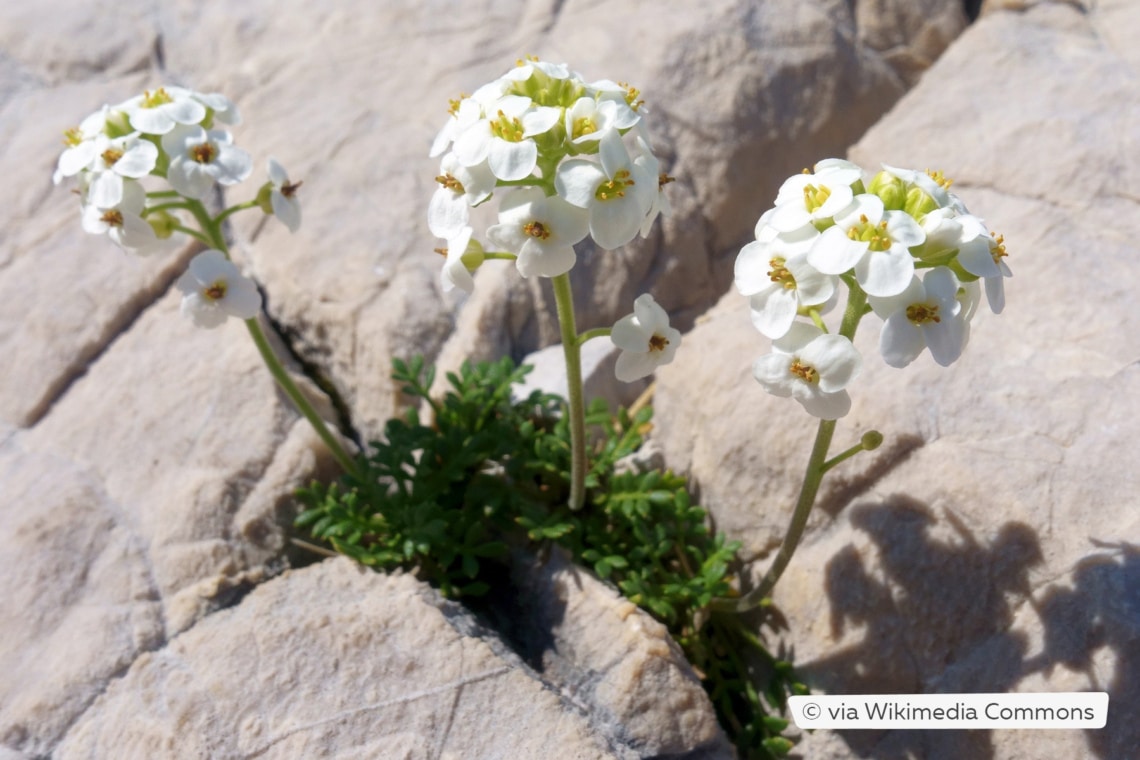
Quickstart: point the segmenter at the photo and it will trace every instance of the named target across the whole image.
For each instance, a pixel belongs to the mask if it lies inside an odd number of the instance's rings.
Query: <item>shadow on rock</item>
[[[1098,547],[1110,550],[1087,558],[1078,563],[1072,574],[1073,585],[1052,585],[1045,591],[1037,610],[1045,625],[1045,644],[1043,652],[1026,664],[1047,674],[1057,665],[1086,674],[1094,690],[1106,691],[1109,695],[1109,712],[1105,729],[1088,731],[1090,749],[1100,758],[1112,759],[1134,757],[1140,744],[1140,723],[1135,719],[1136,705],[1140,704],[1140,555],[1140,546],[1124,543],[1116,545],[1097,543]],[[1093,655],[1105,646],[1111,648],[1116,662],[1110,683],[1101,683],[1094,668]]]
[[[800,665],[797,672],[813,687],[830,694],[1006,692],[1022,678],[1028,644],[1024,635],[1010,630],[1016,606],[1030,596],[1029,569],[1042,560],[1037,535],[1025,523],[1007,522],[991,541],[979,540],[955,513],[947,511],[941,517],[923,503],[897,494],[882,503],[857,506],[851,516],[854,527],[868,535],[877,549],[877,560],[851,543],[832,558],[826,567],[826,590],[831,604],[830,621],[832,636],[838,640],[851,628],[864,628],[861,641],[830,656]],[[881,758],[993,758],[994,748],[990,731],[859,730],[838,732],[858,756]],[[985,663],[973,662],[981,653]]]

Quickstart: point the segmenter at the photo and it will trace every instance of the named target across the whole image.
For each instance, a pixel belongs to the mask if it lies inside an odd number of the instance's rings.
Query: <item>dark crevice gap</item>
[[[963,0],[965,13],[969,22],[972,23],[979,17],[983,0]]]

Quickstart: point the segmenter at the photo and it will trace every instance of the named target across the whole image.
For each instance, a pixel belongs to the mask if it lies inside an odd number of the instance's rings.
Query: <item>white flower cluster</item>
[[[530,59],[522,62],[498,79],[451,103],[449,118],[432,145],[430,156],[442,156],[437,189],[429,205],[428,220],[432,234],[448,240],[442,282],[444,290],[474,288],[470,272],[482,262],[483,245],[471,240],[470,209],[487,201],[498,187],[512,187],[499,207],[498,222],[486,231],[487,239],[516,257],[516,266],[523,276],[555,277],[569,271],[577,261],[573,246],[590,234],[599,247],[612,250],[647,232],[658,214],[668,215],[671,209],[660,188],[670,179],[659,173],[659,164],[652,151],[643,119],[645,111],[636,89],[606,80],[589,84],[567,66]]]
[[[928,347],[935,362],[947,367],[961,355],[969,338],[969,325],[980,297],[978,281],[983,281],[990,310],[999,314],[1004,307],[1003,278],[1010,277],[1003,240],[990,234],[982,220],[970,214],[941,174],[886,167],[865,184],[863,170],[846,160],[828,159],[783,183],[773,208],[762,215],[755,229],[756,240],[742,248],[735,264],[735,283],[740,293],[749,297],[753,322],[759,331],[773,340],[774,353],[755,362],[753,375],[773,395],[796,398],[811,415],[832,420],[847,414],[851,403],[845,388],[858,372],[863,360],[848,338],[823,331],[821,318],[835,303],[841,281],[866,296],[867,308],[884,320],[879,349],[888,366],[906,367]]]
[[[111,106],[107,104],[65,133],[66,148],[60,156],[53,181],[76,177],[84,230],[93,234],[105,234],[122,249],[145,255],[165,248],[177,232],[191,233],[178,213],[204,208],[200,203],[209,199],[216,184],[230,187],[247,179],[253,170],[250,153],[234,145],[231,134],[219,125],[236,125],[241,120],[234,104],[223,95],[165,86]],[[214,250],[197,256],[180,286],[203,276],[201,293],[183,304],[183,311],[201,326],[218,326],[227,314],[249,318],[260,308],[260,296],[252,282],[241,276],[222,252]],[[241,207],[259,206],[282,221],[293,232],[300,226],[300,208],[295,192],[301,183],[291,184],[283,168],[271,157],[267,180],[255,200]]]

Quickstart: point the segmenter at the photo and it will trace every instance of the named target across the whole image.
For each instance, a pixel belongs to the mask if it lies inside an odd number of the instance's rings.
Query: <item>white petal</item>
[[[613,250],[631,242],[638,234],[644,211],[640,206],[637,197],[628,193],[624,196],[594,203],[590,210],[590,234],[602,249]]]
[[[639,352],[647,352],[651,333],[643,328],[639,323],[633,313],[618,320],[613,327],[611,333],[611,340],[616,346],[624,351]]]
[[[817,392],[797,398],[807,412],[815,417],[826,420],[838,419],[847,415],[851,407],[851,400],[849,395],[845,390],[834,393]]]
[[[621,352],[618,357],[615,367],[615,374],[618,380],[625,382],[631,382],[647,376],[653,373],[658,365],[654,356],[649,353],[641,353]]]
[[[469,209],[464,197],[445,187],[440,186],[435,192],[429,202],[428,215],[428,225],[431,232],[434,236],[447,239],[451,237],[469,222]]]
[[[212,165],[215,169],[215,175],[221,185],[233,185],[245,180],[252,172],[253,164],[251,155],[243,149],[227,145],[221,147]]]
[[[770,283],[770,287],[751,296],[750,303],[752,323],[762,334],[771,339],[782,338],[790,329],[797,313],[798,304],[795,290],[786,289],[778,284]]]
[[[914,260],[906,249],[896,245],[885,251],[871,252],[855,265],[855,273],[858,281],[868,295],[884,297],[898,294],[907,288],[914,274]]]
[[[901,368],[910,364],[927,346],[921,329],[907,319],[905,310],[900,310],[889,317],[884,324],[880,335],[879,348],[885,363],[892,367]]]
[[[134,145],[130,147],[114,165],[114,172],[124,177],[137,179],[147,175],[155,168],[158,156],[158,149],[156,145],[146,140],[138,140]]]
[[[772,283],[768,273],[770,269],[770,257],[768,253],[769,244],[753,241],[742,248],[737,257],[734,267],[734,284],[741,295],[749,296],[770,287]]]
[[[271,206],[276,217],[294,234],[299,228],[301,223],[301,209],[299,201],[295,198],[286,198],[279,190],[272,190],[270,196]]]
[[[985,278],[984,283],[987,300],[993,314],[999,314],[1003,311],[1005,304],[1004,284],[1002,276]]]
[[[892,241],[905,248],[910,248],[922,244],[925,239],[925,233],[922,227],[908,214],[902,211],[887,211],[884,215],[887,225],[887,231]]]
[[[283,186],[288,183],[288,174],[282,165],[274,158],[271,157],[268,160],[268,178],[271,183],[279,187]]]
[[[516,261],[517,270],[525,277],[533,275],[548,277],[554,277],[563,274],[571,269],[576,262],[576,256],[571,246],[553,246],[541,247],[532,240],[528,240],[524,245]]]
[[[754,377],[768,393],[780,397],[792,397],[794,383],[799,382],[791,372],[792,357],[790,355],[773,353],[759,358],[753,364],[752,371]]]
[[[642,294],[634,302],[634,313],[643,330],[650,335],[668,328],[670,319],[664,309],[658,305],[651,294]]]
[[[965,342],[968,335],[968,325],[963,319],[947,316],[942,318],[940,322],[927,324],[922,326],[923,337],[926,344],[930,349],[932,356],[938,364],[944,367],[948,366],[959,358],[965,346]]]
[[[613,178],[620,170],[628,170],[631,165],[631,159],[619,132],[610,130],[599,142],[599,156],[604,170],[608,178]]]
[[[869,243],[849,239],[841,228],[834,226],[824,231],[815,242],[807,256],[807,262],[823,274],[838,275],[846,273],[863,260],[869,249]]]
[[[181,304],[181,313],[192,320],[195,326],[208,329],[217,328],[225,322],[228,316],[215,302],[204,298],[198,293],[194,292],[183,297]]]
[[[824,334],[815,339],[798,353],[803,362],[815,368],[819,374],[818,386],[823,393],[833,393],[843,389],[858,375],[862,364],[862,358],[858,351],[846,337],[833,334]]]
[[[260,310],[262,301],[260,293],[251,279],[239,275],[228,280],[226,294],[222,301],[223,308],[230,315],[244,320],[255,317]]]
[[[558,195],[568,202],[581,208],[589,208],[596,200],[595,194],[598,188],[607,178],[600,165],[592,161],[584,159],[569,159],[559,165],[555,178],[555,185]]]

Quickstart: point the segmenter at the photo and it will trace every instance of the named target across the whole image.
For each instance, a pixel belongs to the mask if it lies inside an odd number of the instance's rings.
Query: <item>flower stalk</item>
[[[586,463],[584,405],[581,366],[581,348],[576,326],[571,287],[568,272],[552,278],[566,366],[568,389],[568,410],[572,453],[569,505],[571,510],[580,510],[584,504]]]

